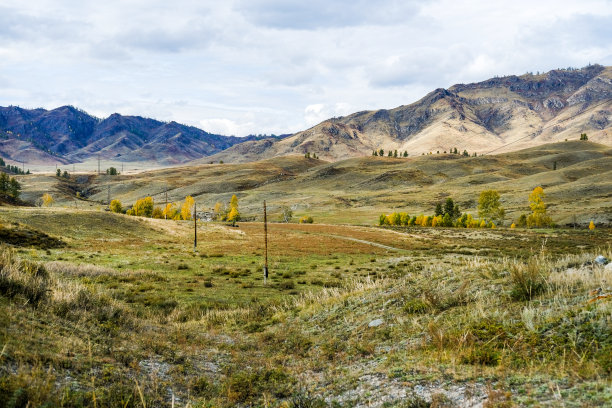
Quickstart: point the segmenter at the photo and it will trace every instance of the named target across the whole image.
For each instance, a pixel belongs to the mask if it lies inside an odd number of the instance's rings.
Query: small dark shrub
[[[463,364],[475,365],[494,366],[498,366],[500,359],[500,353],[499,351],[487,346],[481,347],[477,346],[466,354],[462,356],[461,360]]]
[[[279,285],[280,288],[285,290],[294,289],[295,287],[295,283],[292,281],[284,281],[286,282],[281,282]]]
[[[209,399],[212,398],[216,395],[218,391],[217,387],[206,378],[204,377],[199,377],[192,382],[191,387],[195,396],[202,397]]]
[[[23,296],[31,305],[36,306],[42,301],[46,299],[50,284],[49,274],[42,265],[32,262],[15,258],[14,251],[9,248],[5,247],[0,249],[0,294],[9,298],[13,298],[17,296]]]
[[[510,269],[510,277],[512,284],[512,289],[510,294],[513,299],[520,301],[531,300],[545,290],[546,279],[548,274],[543,264],[546,260],[541,257],[532,257],[526,264],[520,263],[514,264]]]
[[[422,300],[418,299],[410,299],[405,303],[403,308],[406,313],[415,314],[420,314],[425,313],[428,309],[428,307]]]

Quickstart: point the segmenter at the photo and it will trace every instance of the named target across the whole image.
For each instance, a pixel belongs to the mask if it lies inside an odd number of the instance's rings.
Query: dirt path
[[[392,251],[404,252],[408,252],[406,249],[397,248],[382,244],[370,241],[360,239],[351,237],[331,234],[315,234],[318,235],[332,237],[334,238],[347,240],[360,243],[377,247]]]

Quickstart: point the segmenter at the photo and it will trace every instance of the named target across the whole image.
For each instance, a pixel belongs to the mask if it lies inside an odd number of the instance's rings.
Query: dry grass
[[[391,396],[397,386],[445,387],[471,381],[482,394],[487,382],[494,384],[494,390],[511,390],[514,402],[523,403],[529,398],[544,401],[551,397],[549,388],[541,389],[539,381],[555,383],[568,401],[606,401],[608,393],[600,387],[610,379],[609,342],[604,335],[611,305],[609,300],[588,303],[590,290],[607,287],[612,277],[601,268],[589,264],[597,253],[612,258],[611,250],[598,248],[608,240],[609,231],[599,230],[594,235],[570,231],[471,231],[420,229],[392,230],[341,225],[272,224],[271,277],[266,286],[261,283],[261,223],[241,223],[239,230],[221,225],[202,226],[200,253],[192,253],[190,228],[182,223],[167,222],[175,234],[159,232],[167,229],[146,221],[92,212],[79,213],[80,219],[71,221],[61,209],[47,213],[7,210],[0,217],[14,216],[26,223],[64,232],[71,247],[47,251],[34,249],[11,251],[12,266],[25,260],[43,265],[48,275],[45,296],[35,309],[22,295],[0,297],[0,342],[7,365],[0,370],[0,395],[7,400],[23,390],[33,404],[69,402],[74,406],[93,405],[93,392],[98,406],[137,405],[162,406],[171,404],[169,389],[176,397],[175,406],[287,405],[292,401],[335,401],[346,406],[368,400],[367,392]],[[545,288],[527,301],[512,299],[512,270],[541,272]],[[106,231],[102,245],[92,227],[97,224]],[[378,391],[371,390],[363,378],[378,378]],[[455,404],[461,406],[460,393],[450,394]],[[399,250],[387,250],[369,243],[393,246]],[[368,326],[375,318],[384,320],[380,326]],[[349,390],[355,400],[342,399]],[[548,237],[542,254],[542,237]]]

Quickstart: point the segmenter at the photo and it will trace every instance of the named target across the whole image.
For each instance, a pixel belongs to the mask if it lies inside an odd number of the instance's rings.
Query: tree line
[[[17,166],[13,165],[8,165],[1,157],[0,159],[0,167],[3,167],[8,171],[14,174],[21,175],[30,174],[30,170],[25,171],[21,168]]]
[[[22,187],[20,183],[13,177],[9,177],[8,173],[0,172],[0,195],[4,197],[9,197],[13,199],[18,200],[20,196]]]
[[[443,227],[468,228],[494,228],[503,224],[505,217],[505,212],[500,200],[502,196],[495,190],[487,190],[480,193],[478,204],[478,218],[474,218],[471,214],[461,212],[458,205],[454,203],[453,198],[447,198],[444,203],[437,203],[433,215],[420,214],[411,216],[404,212],[396,212],[389,214],[380,214],[378,222],[379,226],[400,226]],[[545,195],[542,187],[538,186],[529,194],[528,200],[531,214],[522,214],[516,221],[511,224],[510,228],[523,227],[531,228],[536,227],[549,227],[554,225],[546,210],[547,206],[544,201]]]
[[[388,150],[386,156],[396,158],[401,157],[405,158],[409,156],[408,151],[400,152],[396,149],[397,150]],[[462,156],[469,157],[469,156],[473,157],[477,157],[477,153],[474,152],[470,155],[468,151],[464,149],[463,153],[459,153],[458,149],[456,147],[449,150],[449,154],[461,154]],[[385,150],[381,148],[382,149],[374,150],[373,149],[372,156],[381,157],[385,157]],[[443,153],[445,154],[448,152],[444,149]],[[435,154],[440,154],[439,149]],[[430,152],[427,154],[430,155],[434,153]],[[422,155],[426,155],[423,152]]]
[[[149,196],[138,200],[129,208],[124,208],[120,200],[116,199],[111,201],[109,207],[111,212],[118,213],[124,213],[131,216],[139,216],[149,218],[179,220],[190,220],[194,218],[195,201],[192,196],[187,196],[182,203],[167,203],[164,207],[156,206],[153,197]],[[240,213],[238,207],[238,199],[236,195],[233,195],[227,207],[220,202],[216,202],[213,214],[213,218],[218,220],[232,222],[232,224],[240,220]]]

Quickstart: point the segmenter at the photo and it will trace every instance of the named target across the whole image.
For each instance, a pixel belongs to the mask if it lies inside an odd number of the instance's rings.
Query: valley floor
[[[0,407],[51,406],[178,406],[407,407],[434,406],[602,406],[612,404],[612,324],[612,269],[593,261],[598,254],[612,260],[611,229],[483,230],[415,228],[384,228],[346,225],[273,223],[269,227],[270,280],[262,283],[263,233],[262,223],[239,223],[238,228],[210,222],[199,225],[197,252],[193,250],[193,223],[129,217],[106,212],[68,209],[0,208],[1,230],[15,241],[0,250]]]

